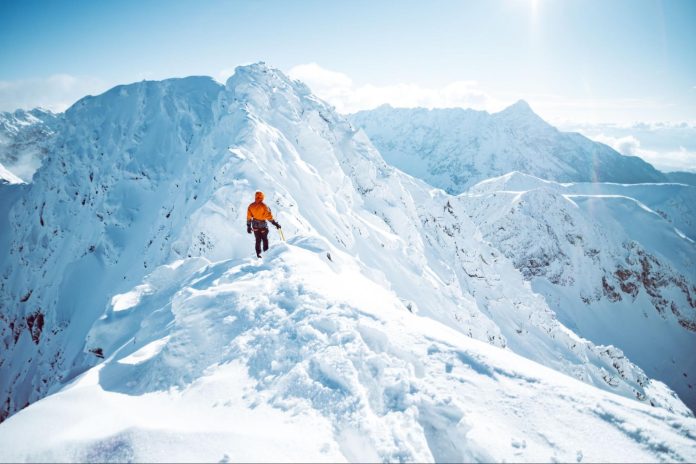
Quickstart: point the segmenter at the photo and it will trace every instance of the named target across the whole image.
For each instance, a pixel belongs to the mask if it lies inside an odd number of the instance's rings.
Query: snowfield
[[[287,244],[276,244],[263,260],[245,259],[208,263],[196,257],[159,268],[144,282],[148,289],[131,308],[109,311],[94,327],[90,340],[105,342],[104,333],[112,337],[104,349],[107,359],[55,394],[25,409],[0,425],[0,461],[165,461],[442,462],[503,461],[620,462],[693,461],[696,457],[696,419],[681,417],[592,387],[505,350],[477,341],[429,318],[412,314],[397,296],[366,277],[355,264],[353,258],[318,239],[299,238]]]
[[[512,195],[505,186],[455,197],[387,164],[368,138],[302,85],[263,63],[238,68],[224,86],[203,76],[119,86],[99,96],[83,98],[61,116],[55,134],[43,140],[47,155],[30,183],[0,183],[0,245],[9,252],[0,255],[0,461],[636,461],[692,461],[696,459],[695,414],[651,366],[645,369],[610,338],[595,343],[582,315],[573,315],[575,293],[561,293],[569,304],[559,304],[531,277],[566,272],[556,259],[545,266],[523,266],[525,252],[558,246],[546,233],[568,224],[549,220],[547,229],[536,229],[542,207],[564,201],[575,209],[576,224],[595,243],[604,240],[583,218],[581,192],[563,194],[564,185]],[[677,201],[640,198],[622,218],[641,212],[655,219],[649,229],[661,233],[653,248],[623,248],[624,237],[639,239],[617,226],[619,240],[594,257],[603,265],[625,264],[624,282],[639,300],[644,311],[665,300],[669,310],[652,318],[669,323],[669,331],[637,332],[636,337],[670,338],[683,349],[679,362],[688,363],[694,335],[679,324],[693,320],[680,285],[693,285],[693,222],[676,216],[692,209],[688,191]],[[258,261],[245,226],[246,207],[261,189],[288,241],[271,231],[272,249]],[[519,235],[498,240],[496,222],[504,221],[515,195],[536,199]],[[664,279],[642,288],[634,280],[644,257]],[[606,275],[602,267],[592,268],[577,289],[580,298]],[[589,303],[595,315],[607,297],[601,293]],[[678,300],[677,315],[668,303]],[[585,257],[579,244],[574,256]]]

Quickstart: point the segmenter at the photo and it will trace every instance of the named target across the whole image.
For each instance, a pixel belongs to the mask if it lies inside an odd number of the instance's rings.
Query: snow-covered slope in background
[[[94,328],[89,342],[99,342],[110,354],[107,359],[58,393],[31,406],[0,425],[0,461],[157,462],[185,461],[224,462],[248,461],[343,462],[626,462],[691,461],[696,459],[696,421],[601,391],[510,352],[470,338],[428,318],[419,317],[406,310],[400,298],[366,276],[353,257],[319,238],[298,237],[274,246],[262,261],[247,258],[210,263],[202,258],[187,258],[159,268],[128,294],[118,296],[106,316]]]
[[[0,165],[2,165],[13,174],[26,182],[30,182],[34,173],[40,166],[47,151],[48,142],[57,129],[61,117],[47,110],[37,108],[29,111],[19,110],[11,113],[7,112],[0,112]]]
[[[671,172],[665,173],[670,181],[671,182],[679,183],[683,183],[689,185],[696,186],[696,173],[690,172],[681,172]]]
[[[611,343],[619,347],[651,376],[666,381],[692,408],[696,408],[696,295],[696,232],[695,224],[696,187],[676,184],[558,184],[516,172],[478,184],[457,198],[479,226],[482,234],[520,269],[535,290],[542,294],[563,323],[581,336],[601,344]]]
[[[98,398],[102,391],[116,391],[114,415],[122,393],[134,398],[172,388],[196,389],[235,364],[253,378],[244,384],[253,390],[242,409],[255,418],[254,405],[274,405],[281,423],[297,397],[312,405],[303,426],[331,423],[333,441],[323,448],[354,460],[351,449],[375,449],[380,459],[398,459],[395,449],[405,450],[404,459],[426,457],[486,459],[493,450],[460,444],[462,414],[437,401],[435,409],[411,410],[407,430],[414,428],[421,434],[398,434],[401,416],[367,414],[363,425],[343,433],[342,418],[361,419],[355,392],[365,391],[374,411],[402,396],[397,390],[394,397],[380,393],[408,372],[448,397],[477,398],[463,391],[473,378],[451,376],[441,387],[439,378],[458,369],[456,362],[437,375],[401,362],[424,354],[408,354],[415,345],[426,346],[453,330],[458,344],[470,345],[467,336],[493,345],[472,350],[492,353],[488,361],[464,360],[502,395],[506,388],[510,364],[519,362],[511,351],[596,387],[580,387],[589,402],[608,401],[625,413],[578,412],[621,428],[628,422],[665,438],[660,446],[641,434],[633,435],[637,460],[659,456],[660,448],[687,460],[681,440],[694,441],[692,413],[662,382],[651,380],[616,348],[592,345],[561,325],[542,297],[532,292],[519,270],[483,239],[461,201],[387,165],[367,139],[300,84],[261,64],[238,68],[224,88],[209,78],[197,77],[119,86],[100,96],[84,98],[65,113],[63,125],[32,185],[9,186],[17,197],[3,208],[1,240],[10,252],[2,257],[0,382],[5,417],[65,385],[91,367],[80,382],[0,424],[0,435],[12,436],[44,406],[53,412],[69,406],[84,385]],[[291,244],[278,246],[260,263],[243,260],[253,253],[251,239],[245,232],[245,210],[256,189],[263,189]],[[350,357],[351,341],[362,339],[372,353],[395,352],[393,362],[405,370],[395,378]],[[117,452],[140,440],[126,430],[149,426],[127,415],[115,423],[96,449]],[[403,319],[419,342],[390,337],[402,327],[384,329],[389,333],[360,335],[360,325],[382,324],[382,320]],[[664,418],[671,426],[648,418],[641,404],[608,397],[601,389],[657,406],[652,417]],[[333,313],[312,333],[294,332],[292,314],[298,314],[300,326]],[[547,374],[522,378],[520,396],[530,395]],[[548,389],[549,402],[574,402],[566,389]],[[266,329],[270,338],[257,347],[240,350]],[[370,423],[379,431],[365,447],[361,441]],[[482,416],[495,397],[470,406]],[[175,409],[181,405],[175,392],[161,401]],[[91,409],[79,409],[71,417],[88,420]],[[515,398],[510,398],[500,415],[514,411]],[[582,411],[588,403],[583,400],[571,408]],[[547,442],[540,452],[549,453],[556,449]],[[435,440],[421,455],[422,441]],[[218,412],[202,408],[202,419]],[[302,396],[305,386],[319,396]],[[520,399],[529,409],[541,404]],[[381,367],[390,373],[391,358]]]
[[[592,141],[579,134],[561,132],[538,117],[525,101],[520,101],[498,113],[490,114],[486,112],[460,108],[427,110],[422,108],[411,109],[395,108],[385,105],[378,108],[354,114],[348,117],[354,125],[364,130],[387,162],[410,174],[451,193],[460,193],[480,181],[515,171],[526,173],[540,178],[565,182],[619,182],[630,183],[667,181],[666,177],[640,158],[622,155],[606,145]]]
[[[468,193],[479,193],[492,192],[497,190],[516,191],[525,191],[537,188],[547,188],[569,194],[588,195],[599,195],[631,198],[644,205],[656,213],[669,224],[677,229],[677,234],[683,234],[696,242],[696,188],[687,184],[667,183],[622,184],[612,183],[561,183],[548,181],[518,172],[513,172],[483,181],[470,189]],[[637,225],[631,224],[626,226],[639,230]],[[601,221],[604,217],[598,216],[596,220]],[[637,219],[627,218],[631,223]]]
[[[24,181],[18,177],[11,172],[7,169],[0,163],[0,183],[13,184],[20,184]]]

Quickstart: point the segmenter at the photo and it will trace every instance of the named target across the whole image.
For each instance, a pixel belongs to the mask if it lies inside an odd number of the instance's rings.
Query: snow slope
[[[0,257],[2,308],[0,322],[0,388],[4,398],[3,419],[48,394],[57,392],[0,424],[0,436],[13,436],[44,404],[51,412],[69,408],[82,387],[108,402],[99,390],[115,391],[113,413],[143,405],[127,398],[155,394],[183,425],[189,419],[174,412],[183,400],[170,387],[190,388],[195,402],[208,374],[215,389],[217,366],[247,366],[251,388],[276,361],[292,372],[295,338],[279,338],[272,348],[226,351],[265,327],[265,299],[300,315],[335,311],[348,333],[371,321],[369,314],[341,319],[342,310],[379,311],[382,305],[416,321],[421,346],[444,330],[465,345],[477,340],[490,343],[491,366],[504,370],[521,356],[586,382],[588,398],[610,398],[625,419],[664,436],[667,449],[686,457],[674,430],[646,418],[642,403],[654,405],[651,414],[677,422],[690,441],[692,413],[663,383],[650,379],[619,350],[585,341],[560,324],[542,297],[533,292],[513,263],[488,244],[457,199],[387,165],[367,138],[304,87],[263,64],[239,67],[224,87],[209,78],[195,77],[119,86],[99,96],[85,98],[69,108],[42,167],[29,185],[12,186],[15,197],[3,205],[0,238],[10,252]],[[291,244],[278,246],[261,263],[244,260],[254,251],[245,229],[245,210],[256,189],[263,190]],[[351,390],[334,370],[352,363],[344,350],[325,343],[343,326],[327,324],[316,348],[334,353],[331,365],[312,364],[318,377],[327,376],[330,390]],[[137,431],[149,427],[126,413],[108,429],[117,434],[96,447],[113,453],[148,444]],[[456,438],[458,424],[444,407],[429,412],[424,431],[450,429]],[[343,444],[325,448],[354,460],[342,447],[371,449],[360,444],[361,432],[342,436],[338,427],[327,438]],[[281,284],[296,276],[317,276],[311,299]],[[328,395],[326,409],[350,416],[352,395]],[[405,452],[422,448],[422,438],[386,436],[385,444],[394,439]],[[451,441],[428,446],[434,457],[460,456]],[[302,427],[318,423],[337,416],[316,407]],[[412,346],[389,330],[386,343],[400,352]],[[288,399],[302,392],[284,393],[286,385],[267,385],[268,394]],[[459,397],[459,380],[443,384],[443,396]],[[74,421],[96,421],[90,408],[76,409]],[[175,429],[155,439],[188,444]],[[259,395],[256,403],[274,406],[283,422],[282,406]],[[389,378],[377,373],[373,391],[388,387]],[[86,438],[78,426],[61,443]],[[269,321],[269,338],[280,336],[282,328]],[[58,446],[33,456],[52,460]],[[413,374],[438,386],[439,379],[423,372]],[[369,418],[378,430],[392,418]],[[279,450],[259,438],[257,450]],[[659,451],[636,452],[636,459],[648,459]],[[638,449],[653,446],[634,434]],[[479,454],[463,454],[484,461],[491,448]],[[481,403],[470,406],[482,411],[492,406]],[[215,331],[229,323],[231,332]],[[560,395],[548,401],[571,401]],[[324,269],[336,265],[336,276]],[[390,456],[381,446],[377,455]],[[70,384],[87,370],[81,381]]]
[[[696,186],[696,173],[692,172],[682,172],[676,171],[678,172],[670,172],[666,173],[668,179],[672,182],[679,183],[683,183],[689,185]]]
[[[162,266],[135,288],[137,300],[121,295],[90,333],[90,343],[98,341],[112,355],[56,394],[33,405],[0,425],[0,461],[170,462],[174,461],[435,462],[627,462],[690,461],[696,459],[696,419],[683,417],[596,389],[510,352],[470,338],[428,318],[411,314],[397,295],[366,277],[351,255],[336,249],[324,240],[299,238],[274,246],[262,261],[247,258],[210,263],[202,258],[190,258]],[[135,303],[123,308],[122,297]]]
[[[15,175],[1,164],[0,165],[0,183],[14,184],[18,184],[23,183],[22,179],[21,179]]]
[[[35,171],[39,168],[46,153],[46,145],[55,132],[60,121],[60,116],[46,110],[38,108],[29,111],[19,110],[12,113],[6,112],[0,112],[0,165],[2,165],[13,174],[26,182],[30,182]]]
[[[479,227],[484,236],[515,264],[532,284],[532,288],[542,294],[563,323],[579,335],[600,344],[612,344],[620,348],[652,377],[664,380],[692,407],[696,408],[696,361],[692,355],[696,350],[696,247],[693,223],[696,200],[696,188],[684,185],[666,184],[621,185],[617,184],[561,184],[534,178],[518,172],[477,184],[469,192],[458,197]]]
[[[486,112],[458,108],[429,110],[421,108],[411,109],[395,108],[385,105],[373,110],[363,111],[349,116],[351,123],[365,131],[387,162],[412,175],[455,195],[482,180],[517,171],[541,178],[563,182],[613,182],[634,183],[667,181],[666,176],[638,157],[624,156],[604,144],[592,141],[577,133],[561,132],[538,117],[525,101],[521,100],[501,112],[492,114]]]

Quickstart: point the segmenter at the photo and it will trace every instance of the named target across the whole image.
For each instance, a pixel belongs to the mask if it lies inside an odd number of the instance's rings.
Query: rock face
[[[616,348],[596,345],[578,337],[559,322],[543,298],[533,292],[513,263],[482,238],[464,203],[387,165],[366,137],[309,92],[308,88],[263,64],[238,68],[224,87],[203,76],[119,86],[99,96],[81,99],[62,116],[58,131],[49,140],[45,161],[30,184],[0,185],[0,242],[8,252],[0,257],[0,341],[0,386],[3,420],[87,371],[99,377],[103,362],[117,362],[124,349],[140,346],[140,329],[148,336],[162,335],[163,354],[155,371],[136,371],[152,385],[188,385],[214,364],[231,360],[216,352],[198,352],[195,332],[167,339],[169,315],[198,319],[183,302],[200,290],[219,285],[224,269],[207,274],[200,268],[237,259],[242,273],[250,263],[242,260],[254,252],[245,228],[245,211],[256,190],[262,190],[291,243],[356,271],[390,294],[390,309],[397,300],[403,317],[421,317],[443,330],[509,350],[599,388],[685,416],[692,414],[662,382],[652,380]],[[234,311],[213,297],[215,322],[232,324],[239,315],[215,312]],[[333,385],[331,371],[346,360],[339,355],[331,366],[317,365],[313,372]],[[159,376],[176,370],[183,356],[198,367],[173,379]],[[283,305],[283,291],[294,302],[292,288],[268,287],[281,295],[276,305]],[[136,383],[118,387],[133,395],[140,392]],[[248,302],[256,312],[262,302],[250,294]],[[372,349],[380,350],[382,337],[371,337]],[[147,312],[127,311],[146,301]],[[260,279],[273,273],[253,273],[247,278]],[[330,335],[317,337],[319,345],[331,339]],[[361,302],[373,308],[378,301]],[[231,338],[243,332],[226,332]],[[343,283],[350,292],[351,279]]]
[[[579,134],[561,132],[538,117],[525,101],[520,101],[498,113],[490,114],[486,112],[464,109],[400,109],[385,105],[373,110],[360,112],[349,116],[351,123],[364,130],[386,161],[404,171],[452,194],[458,194],[480,181],[516,171],[540,178],[562,182],[617,182],[622,183],[663,182],[667,180],[666,176],[638,157],[623,156],[608,146],[590,140]]]

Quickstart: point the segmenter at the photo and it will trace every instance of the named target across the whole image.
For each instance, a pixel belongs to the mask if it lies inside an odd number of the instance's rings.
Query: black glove
[[[278,229],[282,228],[281,227],[281,226],[278,222],[274,221],[272,221],[272,224]]]
[[[247,226],[247,233],[250,234],[252,233],[252,229],[251,226]]]

